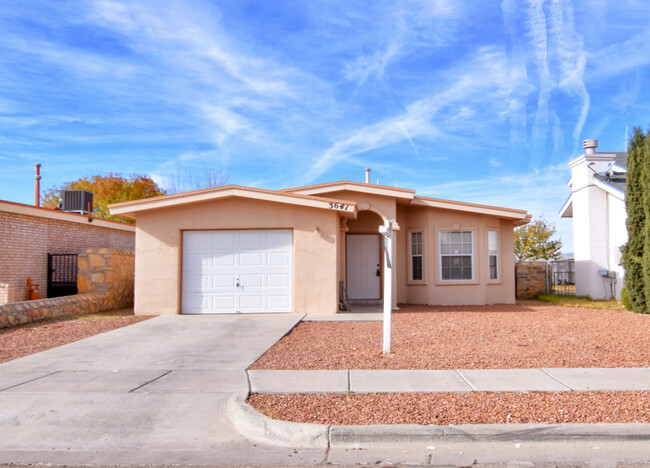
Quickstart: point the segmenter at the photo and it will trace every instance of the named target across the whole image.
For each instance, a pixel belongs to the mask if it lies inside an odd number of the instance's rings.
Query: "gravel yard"
[[[62,317],[44,321],[34,322],[14,327],[0,329],[0,362],[5,362],[86,338],[91,336],[146,320],[153,317],[147,316],[134,316],[132,309],[124,309],[80,316]]]
[[[650,392],[579,392],[491,393],[481,392],[464,394],[445,393],[331,394],[292,394],[288,395],[270,394],[252,394],[248,402],[259,411],[273,418],[297,422],[340,425],[399,424],[427,424],[442,425],[520,423],[650,423]]]
[[[650,367],[650,315],[636,314],[620,309],[598,309],[567,307],[533,301],[527,301],[514,305],[445,307],[431,306],[403,306],[401,311],[393,314],[392,355],[382,356],[382,322],[302,322],[250,367],[253,369],[488,369],[558,367]]]

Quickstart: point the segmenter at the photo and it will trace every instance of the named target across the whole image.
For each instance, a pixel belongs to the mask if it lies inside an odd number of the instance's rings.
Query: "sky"
[[[356,1],[138,0],[31,0],[27,2],[0,2],[0,199],[31,204],[34,200],[34,164],[42,163],[42,190],[94,174],[146,174],[161,183],[175,174],[198,174],[215,170],[227,175],[231,184],[276,189],[341,180],[365,181],[365,168],[371,168],[371,182],[414,189],[418,195],[522,209],[555,223],[566,253],[573,250],[571,221],[557,216],[570,193],[568,162],[582,154],[583,139],[599,139],[599,151],[625,151],[627,137],[635,125],[647,130],[650,120],[650,21],[645,0],[476,0]]]

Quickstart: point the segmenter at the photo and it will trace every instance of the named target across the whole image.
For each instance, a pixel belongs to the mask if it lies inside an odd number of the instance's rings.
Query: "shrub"
[[[627,287],[623,287],[621,291],[621,301],[623,305],[627,310],[632,311],[633,309],[633,304],[631,300],[629,291],[628,291]]]

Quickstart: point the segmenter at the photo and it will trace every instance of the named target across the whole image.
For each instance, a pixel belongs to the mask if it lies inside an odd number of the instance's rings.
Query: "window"
[[[442,231],[440,234],[441,276],[441,280],[473,280],[473,231]]]
[[[410,232],[411,272],[411,281],[423,281],[424,278],[423,273],[423,232]]]
[[[498,280],[499,278],[498,260],[499,250],[499,235],[498,231],[488,231],[488,244],[489,266],[489,280]]]

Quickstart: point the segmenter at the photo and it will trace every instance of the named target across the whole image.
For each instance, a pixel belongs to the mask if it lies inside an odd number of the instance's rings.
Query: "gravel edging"
[[[287,422],[270,418],[260,413],[247,403],[245,394],[240,393],[232,395],[227,405],[227,413],[235,427],[246,437],[264,444],[302,448],[358,448],[373,447],[396,448],[412,445],[424,446],[434,443],[444,442],[451,443],[474,442],[549,442],[554,443],[588,441],[650,441],[650,424],[636,423],[562,424],[473,424],[453,426],[419,425],[387,425],[341,426]]]
[[[563,368],[619,368],[650,367],[650,316],[617,309],[589,309],[559,306],[541,303],[527,303],[512,305],[472,306],[426,306],[404,305],[400,311],[392,314],[392,353],[386,356],[382,352],[382,321],[359,322],[349,321],[301,322],[251,366],[250,370],[331,370],[364,369],[385,370],[416,369],[421,370]]]

